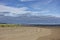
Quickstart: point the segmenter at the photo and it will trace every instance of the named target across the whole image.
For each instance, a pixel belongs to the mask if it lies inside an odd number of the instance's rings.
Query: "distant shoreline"
[[[23,26],[27,27],[25,26],[30,27],[30,26],[33,27],[60,27],[60,24],[51,24],[53,25],[49,24],[0,24],[0,26],[22,26],[23,28]]]

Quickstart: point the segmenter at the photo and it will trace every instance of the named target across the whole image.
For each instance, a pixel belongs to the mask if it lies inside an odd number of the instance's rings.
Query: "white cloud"
[[[46,10],[43,10],[43,11],[28,11],[29,8],[26,7],[21,7],[21,8],[8,7],[10,6],[0,5],[0,14],[2,14],[3,12],[5,12],[3,15],[5,16],[13,16],[13,17],[16,17],[22,14],[25,14],[27,13],[33,15],[33,16],[40,16],[40,15],[44,15],[44,13],[48,13],[49,11]],[[7,12],[7,13],[6,13]]]
[[[5,14],[5,16],[10,15],[11,16],[19,14],[29,13],[31,11],[25,11],[29,8],[25,7],[17,8],[5,6],[6,5],[0,5],[0,10],[1,14],[3,12],[11,12],[7,14]]]
[[[10,7],[2,5],[0,5],[0,12],[9,12],[14,13],[18,13],[21,14],[19,13],[28,9],[27,7],[18,8]]]
[[[3,14],[5,16],[11,16],[15,17],[21,14],[30,13],[32,13],[32,11],[27,11],[29,8],[26,7],[16,8],[3,5],[0,5],[0,15]],[[7,12],[9,13],[6,13]]]
[[[21,0],[20,1],[24,2],[31,1],[35,1],[33,0]]]

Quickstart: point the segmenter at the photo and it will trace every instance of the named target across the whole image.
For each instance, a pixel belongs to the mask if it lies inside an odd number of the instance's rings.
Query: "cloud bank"
[[[0,5],[0,14],[4,12],[10,12],[6,14],[3,15],[8,16],[17,16],[15,15],[19,14],[29,13],[31,11],[25,11],[29,8],[26,7],[16,8],[3,5]]]
[[[5,16],[11,16],[15,17],[20,15],[23,14],[30,14],[34,16],[39,16],[43,14],[44,13],[48,13],[49,11],[44,10],[46,11],[31,11],[27,10],[30,9],[28,7],[24,7],[16,8],[3,5],[0,5],[0,14],[2,14]],[[5,14],[3,14],[3,13],[4,13]]]

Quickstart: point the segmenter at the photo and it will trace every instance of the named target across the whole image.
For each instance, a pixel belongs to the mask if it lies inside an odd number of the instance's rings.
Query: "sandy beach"
[[[60,28],[58,27],[0,27],[0,40],[60,40]]]

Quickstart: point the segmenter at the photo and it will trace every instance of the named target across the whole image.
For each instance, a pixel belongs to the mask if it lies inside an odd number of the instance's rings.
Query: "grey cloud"
[[[3,17],[0,16],[0,22],[10,23],[17,24],[26,24],[33,23],[38,24],[42,23],[43,24],[47,24],[45,23],[51,24],[56,23],[54,24],[60,23],[60,18],[55,17],[51,16],[53,17],[49,16],[31,16],[29,17],[25,15],[24,16],[14,17],[8,17],[10,16],[6,17],[7,16]]]

